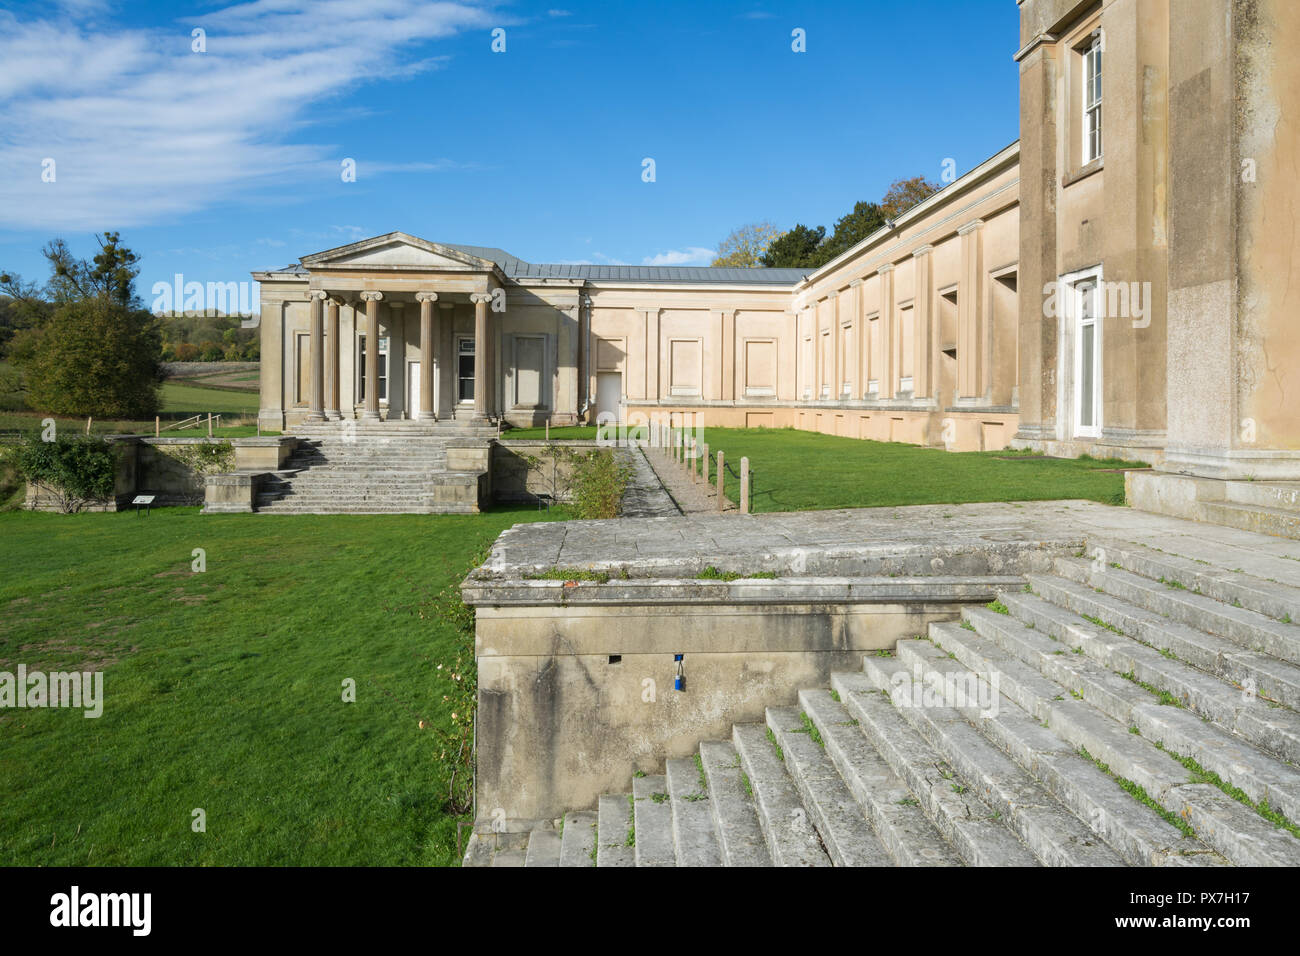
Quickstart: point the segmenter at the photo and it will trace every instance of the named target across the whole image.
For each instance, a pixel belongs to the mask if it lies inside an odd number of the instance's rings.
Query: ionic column
[[[435,418],[433,400],[433,369],[435,360],[433,306],[439,296],[434,292],[418,292],[415,297],[420,304],[420,347],[421,365],[419,399],[419,407],[413,417],[419,420],[430,420]]]
[[[486,420],[488,416],[488,350],[490,346],[488,334],[487,313],[487,306],[492,296],[487,293],[472,293],[469,298],[475,306],[475,368],[474,413],[475,419]]]
[[[362,420],[378,421],[380,417],[379,410],[378,368],[379,310],[379,303],[383,296],[382,292],[374,291],[361,292],[360,297],[366,304],[366,338],[365,375],[366,385]]]
[[[326,386],[325,419],[333,421],[340,420],[340,320],[339,315],[340,299],[330,298],[326,310],[326,339],[325,378]]]
[[[310,300],[310,319],[309,364],[310,371],[308,421],[324,421],[324,414],[323,303],[328,294],[320,290],[313,290],[308,293]]]

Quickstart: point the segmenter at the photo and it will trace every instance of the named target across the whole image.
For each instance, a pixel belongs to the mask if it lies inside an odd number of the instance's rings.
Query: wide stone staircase
[[[833,674],[830,687],[801,690],[796,705],[767,708],[765,723],[737,724],[729,740],[703,742],[693,758],[666,760],[664,774],[637,775],[626,793],[603,796],[596,809],[567,813],[559,827],[518,834],[477,833],[470,839],[466,865],[590,866],[945,865],[1161,866],[1300,865],[1300,625],[1300,589],[1253,574],[1135,544],[1094,540],[1083,553],[1056,559],[1051,573],[1027,574],[1022,589],[1006,590],[990,605],[964,608],[960,621],[932,624],[928,634],[865,658],[862,670]]]
[[[441,434],[428,427],[403,429],[386,423],[371,428],[301,427],[295,430],[302,439],[283,470],[266,477],[257,491],[256,510],[260,513],[369,514],[388,513],[470,513],[478,510],[481,473],[448,469],[448,443],[465,435],[465,429],[447,429]]]

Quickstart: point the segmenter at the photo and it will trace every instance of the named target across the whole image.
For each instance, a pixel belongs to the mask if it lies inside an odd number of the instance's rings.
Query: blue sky
[[[964,173],[1017,137],[1017,8],[1013,0],[885,0],[814,3],[637,2],[427,3],[399,0],[113,3],[88,0],[15,4],[0,1],[0,267],[43,281],[42,243],[57,235],[88,257],[96,230],[117,229],[144,258],[139,291],[178,272],[199,283],[247,280],[250,272],[372,235],[399,229],[435,241],[497,245],[529,261],[706,264],[718,241],[737,225],[758,220],[830,225],[859,199],[878,199],[893,179],[920,174],[938,181],[948,158]],[[356,182],[342,182],[341,162],[356,160]],[[795,28],[806,31],[806,53],[790,49]],[[195,27],[206,31],[206,52],[191,51]],[[655,159],[656,182],[641,181],[645,157]],[[490,49],[495,28],[505,29],[505,53]],[[44,160],[54,159],[55,182],[42,182]]]

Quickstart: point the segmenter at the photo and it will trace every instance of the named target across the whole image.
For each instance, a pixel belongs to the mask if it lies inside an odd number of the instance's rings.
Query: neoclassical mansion
[[[1276,40],[1300,35],[1300,4],[1278,0],[1020,0],[1020,139],[818,270],[567,265],[529,263],[498,248],[447,243],[399,231],[306,256],[286,268],[261,272],[261,424],[279,430],[311,419],[453,420],[524,425],[692,415],[705,426],[784,427],[963,450],[1017,447],[1148,460],[1167,473],[1212,478],[1300,478],[1300,423],[1291,386],[1300,374],[1300,340],[1293,315],[1300,298],[1300,232],[1300,70]]]

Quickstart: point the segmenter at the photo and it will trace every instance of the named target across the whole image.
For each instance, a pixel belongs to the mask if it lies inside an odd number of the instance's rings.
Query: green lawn
[[[226,421],[241,417],[252,418],[256,416],[259,403],[258,392],[223,388],[210,388],[177,381],[169,381],[162,384],[160,414],[164,425],[197,415],[222,414]],[[61,427],[84,431],[86,419],[59,415],[52,416],[29,410],[0,410],[0,432],[19,431],[29,435],[41,431],[43,418],[54,417]],[[108,419],[92,419],[91,428],[94,433],[134,433],[153,434],[155,422]],[[256,423],[249,425],[229,425],[214,429],[214,434],[224,437],[244,437],[258,434]],[[168,432],[171,436],[206,435],[204,427]]]
[[[216,414],[256,416],[259,405],[259,394],[257,390],[239,391],[227,388],[219,389],[168,380],[162,387],[162,412],[181,418],[196,414]]]
[[[704,436],[712,451],[723,450],[728,464],[738,472],[741,456],[749,456],[753,479],[753,511],[762,512],[921,504],[1082,498],[1113,504],[1124,504],[1124,475],[1117,469],[1142,466],[1138,463],[1090,459],[1054,459],[1008,451],[956,453],[904,444],[844,438],[790,429],[706,429]],[[730,497],[738,494],[736,479],[728,475]]]
[[[200,516],[195,509],[163,509],[146,518],[127,513],[70,516],[24,513],[0,514],[0,671],[104,666],[106,703],[98,720],[66,709],[0,709],[0,863],[32,865],[447,864],[455,862],[455,819],[444,810],[448,768],[433,730],[419,730],[419,720],[449,726],[445,675],[461,641],[453,626],[413,611],[466,571],[471,558],[511,524],[547,517],[528,507],[474,516]],[[193,809],[206,811],[207,833],[191,832]],[[191,571],[193,548],[206,549],[206,572]],[[356,703],[341,702],[344,678],[356,680]]]

